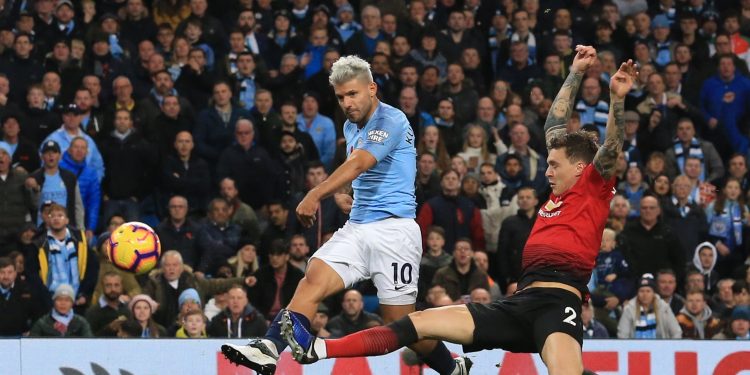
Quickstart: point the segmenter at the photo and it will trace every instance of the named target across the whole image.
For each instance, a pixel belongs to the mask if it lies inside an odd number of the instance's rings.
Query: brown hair
[[[548,149],[565,149],[568,159],[572,162],[582,161],[587,164],[592,162],[594,157],[598,151],[598,147],[594,140],[594,136],[585,131],[575,131],[577,132],[570,133],[560,136],[555,137],[549,141]]]

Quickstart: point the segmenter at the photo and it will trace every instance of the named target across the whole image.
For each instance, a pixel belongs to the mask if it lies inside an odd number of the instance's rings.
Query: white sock
[[[321,359],[327,358],[327,353],[325,340],[318,338],[317,338],[313,341],[313,345],[316,355],[317,353],[318,358]]]

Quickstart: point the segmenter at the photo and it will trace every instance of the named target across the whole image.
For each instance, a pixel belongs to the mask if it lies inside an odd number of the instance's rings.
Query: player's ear
[[[586,164],[582,162],[577,162],[576,165],[576,177],[580,177],[582,174],[586,166]]]
[[[370,92],[370,96],[372,97],[376,96],[377,90],[377,83],[373,82],[370,82],[368,86]]]

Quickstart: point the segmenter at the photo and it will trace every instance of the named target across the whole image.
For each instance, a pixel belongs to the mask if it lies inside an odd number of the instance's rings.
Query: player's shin
[[[273,321],[270,325],[264,337],[269,340],[275,344],[278,353],[280,353],[288,346],[284,340],[281,335],[281,331],[280,322],[284,310],[281,310],[276,316]],[[306,330],[310,331],[310,323],[308,318],[302,314],[289,310],[289,313],[294,315],[303,325]]]
[[[418,341],[418,335],[411,320],[408,316],[382,327],[377,327],[358,332],[344,337],[340,339],[324,340],[326,348],[324,358],[354,357],[365,356],[374,356],[387,354],[405,346],[410,345]]]
[[[418,351],[420,357],[424,363],[437,372],[442,375],[452,374],[456,366],[456,363],[449,351],[442,341],[438,341],[432,350],[426,355]],[[412,349],[419,350],[419,346],[428,345],[432,343],[429,341],[420,341],[420,342],[412,346]]]

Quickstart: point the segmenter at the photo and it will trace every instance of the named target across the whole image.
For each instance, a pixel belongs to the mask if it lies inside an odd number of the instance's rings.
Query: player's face
[[[374,108],[374,104],[376,96],[377,86],[374,82],[368,83],[358,79],[353,79],[349,81],[335,86],[334,90],[339,104],[344,112],[348,120],[358,124],[369,117]]]
[[[549,165],[545,174],[550,184],[553,194],[560,195],[573,186],[580,176],[585,166],[583,162],[578,162],[572,163],[568,158],[565,148],[551,149],[547,160]]]

